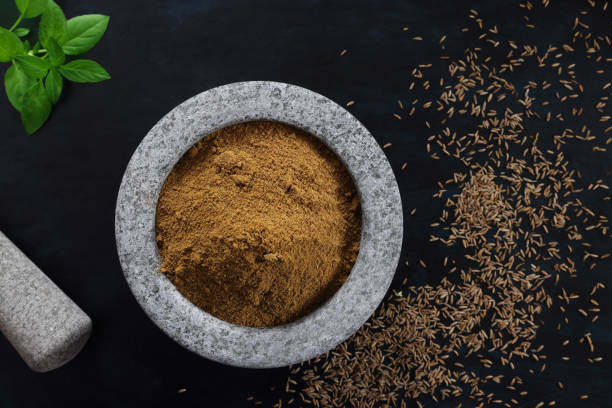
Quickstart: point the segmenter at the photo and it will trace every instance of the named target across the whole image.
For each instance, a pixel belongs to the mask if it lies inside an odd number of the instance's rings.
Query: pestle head
[[[31,369],[38,372],[46,372],[62,366],[76,356],[86,343],[91,332],[92,324],[91,319],[0,231],[0,306],[0,329]]]

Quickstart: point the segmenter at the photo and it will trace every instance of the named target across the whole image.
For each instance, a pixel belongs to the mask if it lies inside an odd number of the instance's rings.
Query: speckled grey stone
[[[154,126],[137,148],[127,168],[119,191],[115,222],[118,253],[128,283],[135,297],[149,317],[174,340],[199,355],[230,365],[258,368],[283,366],[307,360],[331,349],[354,333],[371,315],[384,297],[396,269],[402,240],[403,222],[400,194],[391,167],[377,142],[360,122],[343,108],[327,98],[301,87],[275,82],[245,82],[226,85],[204,92],[186,101],[171,111]],[[162,185],[176,163],[193,144],[212,132],[226,126],[251,120],[271,120],[286,123],[302,129],[319,138],[344,162],[353,178],[361,200],[363,223],[360,250],[355,264],[346,282],[333,297],[312,313],[297,321],[283,326],[257,328],[234,325],[209,315],[182,296],[159,270],[160,259],[155,240],[155,220],[156,204]]]
[[[62,366],[76,356],[85,344],[90,334],[92,325],[91,319],[3,234],[0,231],[0,330],[32,369],[39,372],[46,372]]]

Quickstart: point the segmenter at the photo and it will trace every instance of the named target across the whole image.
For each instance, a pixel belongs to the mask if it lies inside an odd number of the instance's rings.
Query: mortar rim
[[[324,96],[298,86],[268,81],[251,81],[228,84],[205,91],[181,103],[162,118],[145,136],[131,158],[121,182],[115,215],[116,242],[122,268],[130,289],[141,307],[152,321],[179,344],[200,355],[225,364],[257,368],[285,366],[303,361],[330,350],[354,333],[371,315],[381,302],[391,283],[399,258],[403,228],[401,200],[394,174],[381,148],[363,125],[345,109]],[[160,261],[155,236],[155,212],[161,186],[176,163],[191,146],[215,130],[233,124],[253,120],[270,120],[289,124],[312,134],[338,156],[350,174],[360,197],[362,209],[362,230],[360,251],[347,280],[336,293],[310,314],[286,325],[267,327],[238,326],[218,319],[189,302],[159,270]],[[372,286],[360,291],[360,284]]]

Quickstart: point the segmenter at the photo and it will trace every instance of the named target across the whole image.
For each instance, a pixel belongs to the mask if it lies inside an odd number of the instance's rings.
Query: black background
[[[327,96],[344,106],[350,99],[356,102],[349,109],[373,134],[380,144],[393,143],[385,151],[399,180],[406,217],[404,247],[396,281],[408,277],[412,283],[435,282],[437,277],[415,267],[406,267],[402,261],[422,258],[432,265],[443,256],[440,246],[427,243],[428,227],[440,209],[431,197],[437,180],[447,178],[448,169],[428,158],[423,139],[430,135],[421,121],[393,119],[397,99],[407,100],[412,67],[438,57],[437,39],[447,33],[449,44],[460,41],[468,10],[472,7],[507,31],[519,27],[523,12],[514,1],[294,1],[135,1],[60,1],[67,17],[98,12],[112,16],[107,34],[87,56],[104,64],[114,79],[96,85],[68,85],[48,123],[37,134],[27,137],[17,115],[4,96],[0,98],[0,228],[94,319],[93,335],[81,354],[69,364],[45,375],[31,372],[4,338],[0,336],[0,407],[93,406],[171,406],[230,407],[251,406],[245,399],[250,395],[268,399],[275,395],[269,387],[284,387],[287,369],[254,370],[226,367],[194,355],[173,342],[149,321],[128,290],[117,258],[114,235],[114,207],[120,180],[131,154],[149,129],[167,112],[187,98],[217,85],[246,80],[275,80],[303,86]],[[612,379],[610,362],[591,365],[582,360],[562,364],[551,362],[547,372],[526,378],[532,406],[539,400],[557,400],[557,406],[612,406],[606,384]],[[553,19],[540,22],[546,29],[537,31],[540,43],[564,42],[573,18],[567,11],[579,0],[553,1]],[[590,329],[603,357],[611,349],[612,321],[605,313],[598,324]],[[600,155],[593,159],[575,158],[595,176],[603,178],[609,168],[609,156]],[[8,27],[18,15],[11,0],[0,0],[0,25]],[[516,29],[515,40],[537,35]],[[567,389],[560,390],[553,385],[562,377]],[[582,403],[575,396],[590,393],[591,399]],[[422,43],[410,40],[416,34],[426,38]],[[408,210],[417,207],[417,216],[407,217]],[[607,267],[599,279],[604,281],[611,272]],[[575,340],[584,332],[567,333]]]

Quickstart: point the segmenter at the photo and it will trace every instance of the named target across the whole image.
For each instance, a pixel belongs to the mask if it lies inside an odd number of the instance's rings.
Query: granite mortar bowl
[[[390,285],[399,259],[403,229],[402,207],[398,187],[390,165],[379,145],[363,125],[347,111],[326,97],[300,87],[283,83],[256,81],[229,84],[206,91],[184,102],[163,117],[150,131],[138,146],[127,167],[119,191],[115,217],[115,228],[118,253],[125,277],[135,297],[148,316],[169,336],[186,348],[202,356],[228,365],[256,368],[280,367],[310,359],[333,348],[351,335],[370,317],[382,300]],[[156,205],[162,185],[177,162],[191,146],[213,131],[230,125],[253,120],[270,120],[288,124],[314,135],[337,155],[351,174],[361,200],[362,230],[359,254],[347,280],[333,296],[309,315],[286,325],[269,327],[246,327],[225,322],[205,312],[187,300],[159,270],[161,262],[155,238]]]

